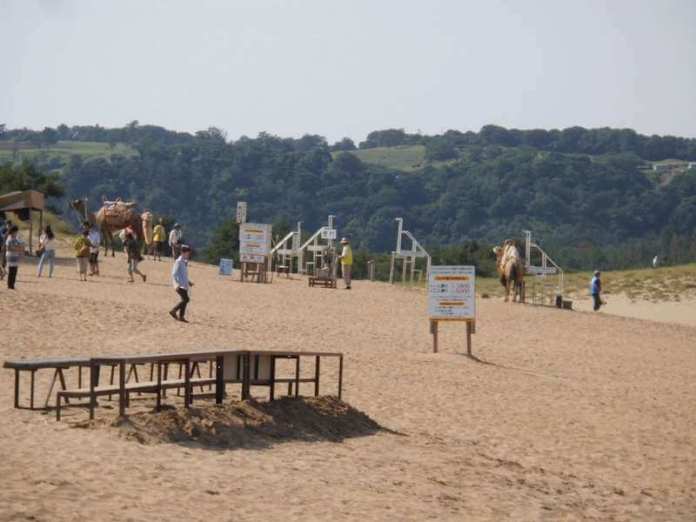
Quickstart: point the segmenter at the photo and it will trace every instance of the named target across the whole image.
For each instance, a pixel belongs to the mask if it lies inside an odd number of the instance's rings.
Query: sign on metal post
[[[238,224],[242,224],[246,223],[247,217],[247,203],[244,201],[237,202],[236,215],[236,221]]]
[[[321,232],[321,239],[328,240],[336,240],[337,236],[337,232],[336,229],[324,227]]]
[[[264,263],[270,252],[271,244],[271,230],[272,226],[267,224],[243,223],[240,227],[240,261],[244,263]]]
[[[474,331],[476,309],[475,308],[475,266],[431,266],[428,282],[428,311],[434,345],[434,352],[438,352],[438,321],[464,321],[467,325],[467,352],[471,355],[471,335]]]

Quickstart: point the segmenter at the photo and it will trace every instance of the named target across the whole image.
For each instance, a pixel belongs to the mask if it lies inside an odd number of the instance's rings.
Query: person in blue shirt
[[[603,303],[601,299],[602,286],[601,285],[600,272],[595,270],[594,275],[591,281],[590,286],[590,292],[592,296],[593,300],[593,310],[598,311]]]
[[[188,293],[189,288],[193,286],[193,282],[188,279],[188,265],[191,254],[191,248],[186,245],[181,245],[180,254],[176,260],[172,269],[172,280],[173,286],[180,298],[180,302],[168,313],[176,320],[182,322],[188,322],[185,318],[187,305],[190,300]]]

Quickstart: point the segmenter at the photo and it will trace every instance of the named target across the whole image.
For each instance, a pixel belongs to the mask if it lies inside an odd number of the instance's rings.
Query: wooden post
[[[339,382],[338,395],[339,401],[342,397],[342,393],[343,371],[343,354],[341,354],[339,358]]]
[[[224,382],[224,356],[216,356],[216,392],[215,390],[216,397],[216,404],[220,404],[223,402],[225,385]]]
[[[94,410],[96,403],[95,389],[97,377],[96,376],[99,368],[97,364],[90,363],[90,410],[90,419],[94,419]]]
[[[430,322],[430,332],[433,336],[433,353],[438,353],[438,321],[436,320],[431,319]]]
[[[119,415],[124,417],[125,413],[127,396],[126,391],[126,364],[124,360],[119,363]]]
[[[162,381],[162,366],[161,361],[157,361],[157,388],[156,407],[156,411],[161,411],[161,403]]]
[[[14,371],[15,376],[14,389],[14,406],[15,408],[19,408],[19,384],[20,376],[19,369],[15,368]]]
[[[189,359],[184,359],[184,386],[185,388],[184,393],[184,397],[185,407],[189,408],[192,402],[192,395],[191,378],[190,363]]]
[[[467,345],[467,353],[470,357],[472,354],[472,334],[473,326],[472,322],[468,321],[466,323]]]
[[[300,375],[300,357],[301,356],[297,355],[296,360],[296,374],[295,397],[299,397]]]
[[[33,410],[34,408],[34,398],[35,378],[35,374],[36,370],[32,368],[31,373],[31,380],[30,387],[31,389],[30,394],[31,392],[30,399],[30,409]]]
[[[315,397],[319,395],[320,375],[320,356],[316,356],[315,365]]]

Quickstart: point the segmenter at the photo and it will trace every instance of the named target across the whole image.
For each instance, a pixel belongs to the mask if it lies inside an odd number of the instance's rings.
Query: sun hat
[[[595,277],[596,276],[600,275],[600,271],[599,270],[595,270],[594,273]]]
[[[350,242],[348,238],[347,237],[343,237],[340,242],[342,244],[348,243]]]
[[[181,252],[191,252],[192,250],[190,246],[188,245],[182,245],[181,250]]]

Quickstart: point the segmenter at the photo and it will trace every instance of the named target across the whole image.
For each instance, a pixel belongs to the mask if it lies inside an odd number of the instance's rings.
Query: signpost
[[[271,245],[271,237],[272,225],[268,224],[244,223],[240,225],[239,239],[240,241],[240,260],[242,267],[241,281],[245,281],[246,276],[256,276],[258,282],[266,282],[267,260],[270,253]],[[249,265],[254,265],[255,271],[249,270]]]
[[[438,353],[438,321],[459,321],[466,322],[467,336],[467,354],[471,355],[472,340],[471,336],[475,331],[475,266],[431,266],[428,282],[428,311],[430,323],[430,331],[433,336],[433,352]]]
[[[238,224],[242,224],[246,223],[247,215],[247,203],[244,201],[238,201],[236,211],[236,220]]]

